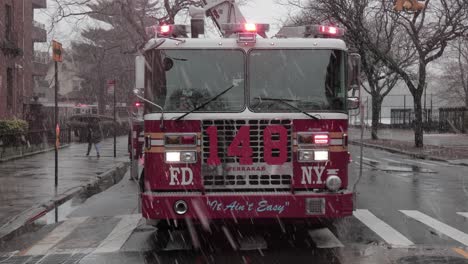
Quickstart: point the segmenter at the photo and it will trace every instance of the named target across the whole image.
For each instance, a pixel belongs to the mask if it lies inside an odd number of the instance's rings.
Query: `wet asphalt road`
[[[334,223],[314,223],[307,227],[296,228],[287,226],[282,229],[280,225],[273,228],[251,230],[247,227],[222,229],[222,225],[213,226],[210,233],[198,228],[192,229],[197,235],[201,247],[197,250],[163,251],[159,245],[162,235],[157,236],[156,229],[145,224],[138,214],[137,188],[135,183],[125,178],[112,188],[85,201],[71,201],[59,209],[60,222],[55,224],[51,213],[37,222],[41,227],[34,232],[27,233],[0,247],[0,263],[196,263],[428,263],[468,263],[468,167],[456,166],[441,162],[410,159],[404,156],[366,148],[363,157],[363,174],[357,186],[357,210],[354,216]],[[359,147],[350,146],[353,161],[350,167],[351,185],[357,180],[359,168]],[[172,247],[181,249],[192,245],[189,232],[175,232]],[[252,250],[234,249],[230,239],[239,241],[243,238],[244,243],[234,243],[235,248],[241,246]]]

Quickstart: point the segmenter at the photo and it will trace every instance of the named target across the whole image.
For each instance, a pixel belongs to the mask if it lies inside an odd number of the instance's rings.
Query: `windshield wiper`
[[[203,108],[207,105],[213,101],[217,99],[221,96],[223,95],[234,87],[236,86],[234,84],[232,85],[217,95],[208,100],[199,106],[195,108],[184,114],[176,119],[174,120],[178,121],[183,118],[192,113]]]
[[[308,113],[298,107],[295,106],[287,102],[297,102],[302,100],[294,99],[283,99],[279,98],[261,97],[260,96],[255,98],[259,100],[272,101],[277,101],[282,103],[285,105],[289,106],[289,107],[298,111],[302,113],[315,120],[319,120],[319,118]]]

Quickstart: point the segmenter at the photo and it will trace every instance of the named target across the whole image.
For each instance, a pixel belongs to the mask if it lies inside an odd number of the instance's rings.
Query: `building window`
[[[13,69],[11,68],[7,68],[6,81],[7,99],[7,108],[11,109],[13,106]]]
[[[12,39],[12,10],[11,5],[6,4],[5,7],[5,39],[11,41]]]

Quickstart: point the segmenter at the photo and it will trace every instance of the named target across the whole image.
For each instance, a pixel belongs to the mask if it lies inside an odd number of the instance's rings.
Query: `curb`
[[[424,154],[405,151],[399,149],[372,144],[366,143],[362,143],[358,141],[353,140],[349,140],[349,144],[355,145],[359,146],[362,145],[366,147],[387,151],[392,153],[396,153],[406,155],[415,158],[429,160],[444,162],[448,163],[453,165],[468,166],[468,164],[464,163],[454,164],[449,160],[444,159]]]
[[[18,159],[24,158],[35,155],[51,151],[55,150],[55,147],[51,147],[53,148],[45,148],[45,149],[33,152],[27,153],[23,155],[17,155],[1,159],[0,158],[0,163]],[[70,146],[72,144],[64,144],[59,147],[59,149],[62,149]]]
[[[74,197],[84,194],[87,192],[91,191],[93,195],[103,191],[120,181],[124,176],[127,171],[130,162],[121,162],[107,171],[97,176],[97,179],[93,180],[88,184],[73,188],[55,197],[50,200],[32,207],[24,212],[18,215],[12,220],[1,227],[0,228],[0,243],[3,243],[9,240],[15,236],[21,235],[34,227],[34,222],[51,211]]]

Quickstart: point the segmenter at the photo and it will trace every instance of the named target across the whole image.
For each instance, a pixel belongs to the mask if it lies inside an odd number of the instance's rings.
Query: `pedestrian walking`
[[[93,143],[94,144],[98,159],[100,156],[100,142],[102,139],[101,134],[99,128],[94,127],[90,124],[88,124],[87,129],[87,137],[88,147],[86,156],[89,156]]]

